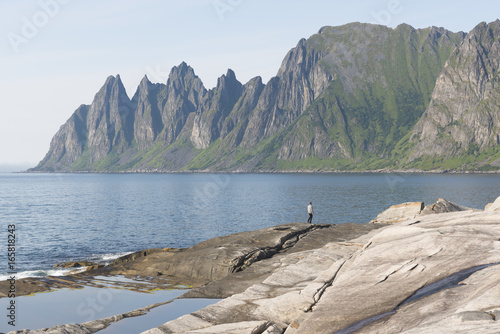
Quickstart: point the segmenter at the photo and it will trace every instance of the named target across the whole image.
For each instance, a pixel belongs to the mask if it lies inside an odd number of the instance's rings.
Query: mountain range
[[[276,75],[264,84],[259,76],[243,84],[230,69],[218,79],[216,87],[207,90],[191,66],[184,63],[172,68],[166,83],[152,83],[145,75],[131,99],[127,94],[119,76],[110,76],[96,95],[91,105],[81,105],[55,135],[45,157],[32,171],[55,172],[120,172],[229,171],[251,172],[264,171],[344,171],[394,169],[449,170],[476,170],[487,171],[500,169],[500,79],[498,71],[500,60],[500,20],[488,24],[483,22],[468,33],[456,33],[437,27],[419,29],[403,24],[394,29],[379,25],[355,23],[337,27],[324,27],[307,39],[302,39],[285,57]]]

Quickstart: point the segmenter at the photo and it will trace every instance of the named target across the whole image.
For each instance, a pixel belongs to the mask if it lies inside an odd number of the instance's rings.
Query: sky
[[[193,68],[207,89],[214,88],[219,77],[230,69],[234,70],[239,81],[245,83],[255,76],[261,76],[264,82],[275,76],[287,52],[296,45],[301,38],[308,38],[324,26],[337,26],[352,22],[382,24],[393,28],[402,23],[407,23],[418,29],[436,25],[450,30],[468,32],[482,21],[491,22],[500,17],[500,0],[453,1],[403,0],[361,0],[353,2],[330,0],[113,0],[0,0],[0,172],[34,167],[47,153],[52,137],[81,104],[91,104],[94,97],[109,75],[120,75],[129,96],[132,97],[141,79],[146,75],[153,82],[166,82],[170,69],[184,61]]]

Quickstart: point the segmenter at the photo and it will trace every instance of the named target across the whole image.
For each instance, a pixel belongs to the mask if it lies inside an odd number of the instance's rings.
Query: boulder
[[[52,267],[56,268],[78,268],[91,266],[96,265],[95,263],[88,261],[74,261],[70,262],[65,262],[57,264]]]
[[[500,212],[500,197],[499,197],[492,203],[486,204],[485,211]]]
[[[380,223],[389,224],[401,222],[407,220],[412,219],[418,216],[424,208],[424,202],[406,202],[398,205],[394,205],[382,212],[373,220],[369,223]]]
[[[474,209],[470,208],[457,204],[451,202],[441,198],[435,203],[430,205],[424,206],[426,207],[422,210],[421,215],[433,214],[440,213],[452,212],[463,211],[472,210]]]

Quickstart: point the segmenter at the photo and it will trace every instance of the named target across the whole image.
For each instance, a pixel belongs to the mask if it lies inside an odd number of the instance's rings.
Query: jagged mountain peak
[[[296,46],[297,48],[301,47],[305,47],[307,43],[307,39],[305,38],[301,38],[297,44]]]
[[[193,68],[183,61],[182,63],[177,66],[172,67],[171,72],[170,70],[169,78],[176,78],[180,77],[189,76],[197,77]]]
[[[466,37],[463,42],[463,46],[462,47],[468,51],[477,50],[476,52],[480,54],[481,56],[491,58],[489,59],[499,58],[497,54],[489,54],[489,51],[493,51],[494,52],[498,50],[499,39],[500,35],[500,21],[498,20],[489,23],[483,22],[475,27]],[[491,48],[494,48],[494,50],[488,50]]]
[[[116,99],[121,102],[126,103],[130,102],[128,95],[121,79],[120,75],[112,76],[111,74],[106,80],[104,84],[99,91],[95,96],[92,104],[94,107],[94,109],[99,108],[106,104],[110,103],[111,100]]]
[[[236,76],[235,72],[231,69],[228,69],[225,75],[222,76],[224,77],[231,80],[236,80]]]
[[[466,40],[471,41],[475,40],[477,42],[481,43],[483,39],[489,39],[490,42],[494,41],[498,41],[499,36],[497,35],[500,31],[500,20],[496,19],[498,20],[488,23],[486,22],[482,22],[475,27],[467,36]]]
[[[241,83],[237,80],[236,75],[234,71],[230,69],[228,69],[226,74],[225,74],[218,78],[217,83],[216,89],[218,90],[223,89],[227,87],[237,86],[240,87]]]
[[[124,88],[123,83],[119,74],[118,74],[115,76],[111,75],[107,77],[107,78],[103,86],[104,87],[108,87],[110,88],[115,86],[120,88],[120,90],[123,86]]]
[[[417,30],[414,27],[406,23],[402,23],[398,25],[394,30],[403,30],[410,31]]]
[[[191,67],[184,61],[182,61],[178,66],[178,68],[183,69],[187,69]]]
[[[172,89],[178,93],[182,91],[190,90],[194,88],[199,91],[206,91],[206,90],[201,80],[195,73],[194,69],[190,66],[183,62],[178,66],[174,66],[171,70],[167,80],[167,86],[171,91]]]
[[[467,34],[467,33],[461,31],[454,33],[442,27],[439,27],[433,26],[427,29],[428,30],[429,30],[428,34],[428,38],[430,38],[436,41],[445,36],[449,38],[450,35],[454,34],[462,37],[459,37],[463,40]],[[422,29],[420,30],[424,30],[426,29]]]
[[[184,82],[184,83],[195,80],[199,80],[201,81],[195,73],[194,69],[186,63],[182,62],[180,65],[172,67],[167,80],[167,86],[169,83],[176,82]]]
[[[261,85],[263,84],[263,80],[261,76],[257,76],[252,78],[243,86],[253,85],[258,84],[256,85]]]
[[[156,90],[157,87],[162,86],[166,86],[162,84],[153,84],[149,79],[147,75],[145,75],[140,82],[132,99],[133,103],[137,103],[137,99],[138,100],[142,98],[143,99],[151,93],[151,91]]]
[[[470,33],[474,34],[477,30],[483,30],[489,27],[494,26],[500,26],[500,19],[496,19],[495,21],[487,22],[488,21],[483,21],[479,23],[472,29]]]
[[[140,86],[149,86],[147,85],[151,84],[151,82],[148,77],[149,76],[145,75],[144,76],[139,85]]]

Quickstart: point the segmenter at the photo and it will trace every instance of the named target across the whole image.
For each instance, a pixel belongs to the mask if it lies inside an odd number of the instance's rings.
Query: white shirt
[[[307,208],[307,210],[309,214],[313,214],[313,208],[311,204],[309,204]]]

